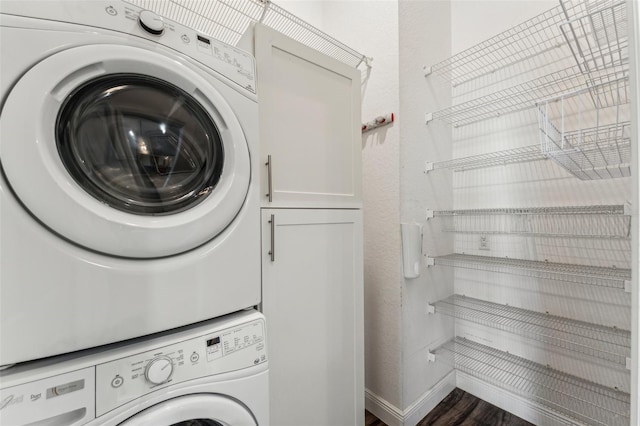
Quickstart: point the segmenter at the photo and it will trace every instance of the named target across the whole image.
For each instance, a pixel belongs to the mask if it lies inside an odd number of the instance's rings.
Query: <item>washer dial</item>
[[[162,355],[155,358],[148,363],[145,369],[145,376],[148,382],[149,382],[153,385],[158,385],[167,382],[171,378],[173,371],[173,363],[170,357]]]
[[[164,29],[164,22],[162,17],[155,13],[151,11],[147,10],[142,10],[139,15],[139,22],[142,28],[146,31],[154,35],[159,35],[163,33]]]

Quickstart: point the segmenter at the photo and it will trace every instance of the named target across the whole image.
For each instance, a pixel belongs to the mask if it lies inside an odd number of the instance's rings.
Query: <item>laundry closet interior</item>
[[[460,387],[535,424],[637,424],[638,418],[638,248],[637,99],[637,2],[595,1],[476,1],[403,1],[386,3],[326,5],[321,28],[374,59],[363,81],[363,121],[392,109],[396,114],[395,124],[363,134],[363,169],[366,407],[387,424],[416,424],[454,387]],[[421,260],[400,255],[422,232]]]
[[[640,254],[638,128],[640,119],[640,4],[635,0],[138,0],[42,3],[30,11],[23,2],[0,1],[2,100],[0,152],[2,211],[0,425],[98,426],[175,425],[363,425],[366,410],[389,426],[415,426],[456,387],[536,425],[634,426],[640,424]],[[23,50],[11,40],[25,39]]]

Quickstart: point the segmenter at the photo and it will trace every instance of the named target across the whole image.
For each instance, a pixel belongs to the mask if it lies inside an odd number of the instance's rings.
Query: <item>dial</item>
[[[151,11],[147,10],[142,10],[139,15],[139,22],[142,28],[146,31],[150,33],[155,35],[159,35],[163,33],[164,29],[164,22],[162,17],[155,13]]]
[[[155,358],[148,363],[145,370],[145,376],[148,381],[153,385],[158,385],[164,383],[170,379],[172,375],[173,371],[173,363],[170,357],[162,355]]]

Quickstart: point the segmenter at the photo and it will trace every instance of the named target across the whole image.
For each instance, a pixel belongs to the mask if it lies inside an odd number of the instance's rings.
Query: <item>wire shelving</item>
[[[536,107],[540,99],[553,98],[563,93],[574,92],[585,88],[590,89],[596,103],[603,106],[611,103],[609,99],[609,91],[593,89],[595,87],[606,88],[608,83],[618,81],[624,72],[619,69],[609,69],[588,75],[583,74],[576,65],[475,99],[474,99],[431,113],[427,117],[427,121],[434,120],[442,121],[455,127],[459,127],[467,125]]]
[[[531,361],[463,338],[457,337],[434,350],[436,361],[443,360],[460,371],[518,395],[536,402],[554,411],[584,424],[602,426],[628,426],[630,422],[630,394],[606,387]]]
[[[541,149],[544,154],[579,179],[586,180],[627,177],[631,175],[631,128],[629,104],[629,81],[627,70],[617,71],[618,78],[605,82],[600,82],[596,79],[591,79],[594,85],[588,88],[554,97],[538,103],[538,111]],[[587,121],[596,123],[591,127],[585,126],[582,122]]]
[[[245,33],[248,27],[253,23],[260,22],[294,39],[325,54],[356,68],[363,64],[369,66],[371,59],[325,33],[268,0],[217,0],[201,1],[179,0],[124,0],[139,7],[150,10],[162,16],[187,26],[212,37],[232,45],[236,45]]]
[[[606,65],[614,61],[599,58],[593,47],[604,45],[606,38],[613,35],[610,23],[611,15],[617,20],[620,15],[620,0],[592,0],[588,1],[562,0],[561,4],[524,22],[454,55],[428,68],[427,72],[438,76],[456,86],[495,72],[500,69],[540,56],[551,55],[558,57],[570,57],[574,50],[585,55],[584,61],[579,61],[580,66],[587,60],[599,65]],[[609,48],[605,53],[615,54],[615,48]],[[582,48],[582,44],[590,41],[588,48]],[[618,34],[623,34],[623,29],[617,26]],[[595,40],[585,41],[585,36],[589,36]],[[582,26],[574,30],[575,26]]]
[[[592,11],[563,23],[559,27],[566,42],[580,69],[586,73],[628,63],[628,44],[626,14],[626,1],[621,1]]]
[[[465,157],[434,163],[429,163],[428,170],[436,170],[449,169],[455,171],[462,171],[478,169],[488,167],[498,166],[543,160],[549,159],[541,150],[539,144],[528,146]]]
[[[536,236],[581,238],[630,239],[630,227],[631,219],[629,205],[603,205],[601,206],[584,206],[517,208],[476,209],[432,211],[431,215],[435,218],[441,218],[444,232],[450,232],[477,234],[514,234]]]
[[[433,258],[435,265],[517,275],[585,285],[590,285],[625,290],[626,288],[625,282],[631,280],[631,269],[612,267],[602,267],[541,261],[535,261],[519,259],[503,258],[462,254],[450,254]]]
[[[528,20],[432,66],[430,72],[450,82],[455,86],[494,72],[497,70],[561,48],[566,47],[564,38],[558,27],[571,16],[578,16],[584,14],[586,9],[582,2],[574,2],[566,2]]]
[[[441,313],[478,324],[505,331],[578,353],[607,361],[624,367],[631,352],[631,336],[629,331],[584,322],[553,315],[545,314],[459,295],[454,295],[446,299],[433,303],[436,313]]]

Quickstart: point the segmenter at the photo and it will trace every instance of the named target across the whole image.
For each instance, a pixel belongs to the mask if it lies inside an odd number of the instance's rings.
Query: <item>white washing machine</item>
[[[0,160],[3,172],[0,181],[1,246],[0,263],[0,362],[2,366],[129,339],[201,321],[257,305],[260,301],[259,211],[256,174],[258,124],[254,58],[247,53],[118,0],[108,1],[0,1]]]
[[[100,425],[109,426],[232,426],[267,425],[269,420],[268,403],[268,366],[264,317],[253,309],[181,329],[173,333],[164,332],[159,335],[136,339],[131,343],[113,344],[100,350],[92,349],[79,353],[21,364],[0,373],[0,423],[4,426],[39,425],[60,426]]]

